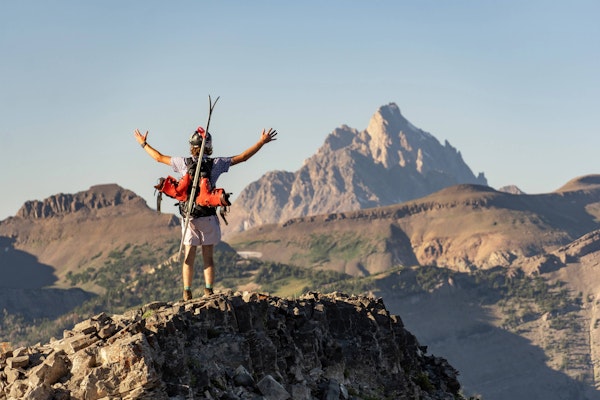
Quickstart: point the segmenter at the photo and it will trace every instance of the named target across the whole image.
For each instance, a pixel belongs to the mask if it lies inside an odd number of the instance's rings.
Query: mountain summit
[[[275,223],[302,216],[340,212],[396,204],[425,196],[446,187],[463,183],[487,185],[487,181],[482,172],[476,177],[462,158],[461,154],[446,141],[443,146],[433,135],[416,127],[405,118],[396,104],[391,103],[379,108],[372,117],[366,130],[360,131],[344,125],[334,130],[327,138],[319,150],[296,172],[274,171],[268,173],[244,189],[232,208],[229,226],[225,227],[224,234],[233,233],[268,223]]]
[[[141,399],[152,400],[199,399],[380,399],[384,398],[463,399],[457,371],[443,358],[425,354],[426,350],[404,326],[401,319],[386,310],[382,300],[339,293],[323,294],[312,292],[295,299],[285,299],[247,292],[236,292],[176,303],[154,302],[120,315],[99,314],[66,330],[62,339],[56,339],[47,344],[12,349],[5,343],[0,348],[0,399]]]

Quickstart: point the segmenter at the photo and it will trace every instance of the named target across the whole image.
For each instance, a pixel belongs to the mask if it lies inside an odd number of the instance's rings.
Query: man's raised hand
[[[267,132],[264,128],[262,132],[261,140],[263,143],[267,143],[271,141],[276,140],[275,136],[277,135],[277,131],[275,129],[271,128],[270,127],[268,131]]]

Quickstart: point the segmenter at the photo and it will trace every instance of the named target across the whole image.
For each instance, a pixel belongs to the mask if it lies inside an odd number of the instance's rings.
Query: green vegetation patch
[[[307,255],[303,257],[313,264],[331,261],[333,259],[337,259],[347,261],[359,259],[365,257],[378,251],[378,245],[383,241],[379,238],[366,238],[359,233],[348,232],[341,234],[311,234],[307,245],[308,251]]]
[[[265,239],[266,240],[251,240],[247,241],[235,242],[234,244],[236,248],[241,250],[252,249],[256,248],[258,246],[262,246],[268,244],[280,244],[281,240],[277,239],[273,240],[269,240]]]
[[[275,263],[262,263],[254,277],[254,282],[260,285],[262,291],[270,293],[284,297],[296,295],[310,291],[318,291],[323,288],[351,279],[349,275],[329,270],[319,270],[308,268],[304,268]]]

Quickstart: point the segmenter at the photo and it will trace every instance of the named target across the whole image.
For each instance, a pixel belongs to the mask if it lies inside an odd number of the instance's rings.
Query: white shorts
[[[218,244],[221,238],[220,224],[217,216],[208,216],[206,217],[200,217],[191,219],[183,241],[184,245],[190,245],[194,246],[205,245],[214,245]],[[185,228],[185,218],[181,218],[182,235]]]

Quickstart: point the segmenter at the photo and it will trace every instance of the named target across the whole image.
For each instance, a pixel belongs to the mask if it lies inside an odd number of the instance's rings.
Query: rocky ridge
[[[129,190],[114,184],[95,185],[87,190],[72,194],[57,194],[42,200],[29,201],[23,204],[16,216],[0,221],[0,245],[6,250],[0,253],[0,263],[6,265],[11,277],[0,283],[0,287],[9,287],[20,288],[21,282],[34,281],[34,287],[48,286],[60,282],[69,271],[78,272],[84,265],[87,269],[92,261],[98,266],[104,263],[111,251],[115,250],[114,243],[131,246],[148,243],[164,248],[166,239],[177,240],[180,231],[178,218],[170,214],[160,214],[148,207],[144,199]],[[54,268],[52,281],[38,282],[39,272],[50,267]]]
[[[17,213],[17,217],[32,219],[40,219],[53,217],[85,210],[96,210],[131,203],[131,206],[146,206],[144,200],[131,191],[123,189],[116,185],[110,184],[92,186],[89,190],[71,194],[64,194],[62,193],[51,196],[43,200],[26,201]]]
[[[475,176],[462,158],[461,154],[446,141],[443,145],[432,135],[412,125],[401,113],[397,105],[392,103],[378,109],[371,119],[367,129],[360,131],[344,125],[334,130],[326,139],[322,147],[296,172],[275,171],[265,174],[262,178],[246,187],[234,203],[229,219],[230,224],[222,230],[226,235],[269,223],[280,223],[292,218],[310,215],[343,212],[395,204],[425,196],[446,187],[462,183],[488,185],[483,173]]]
[[[537,195],[518,195],[497,191],[487,186],[467,184],[456,185],[419,199],[397,205],[347,212],[300,217],[278,224],[265,225],[230,236],[227,241],[237,250],[260,253],[263,260],[312,266],[331,269],[357,276],[380,273],[398,265],[434,265],[460,271],[469,271],[475,268],[482,269],[520,267],[528,271],[548,268],[534,263],[548,264],[542,257],[588,233],[600,229],[600,175],[591,175],[573,179],[566,187],[572,189]],[[326,246],[329,252],[326,256],[317,251]],[[360,247],[361,251],[352,251]]]
[[[152,303],[122,315],[109,316],[103,313],[77,324],[73,329],[65,331],[63,338],[43,345],[14,349],[4,342],[0,347],[0,399],[185,399],[346,399],[369,398],[424,399],[461,399],[457,371],[441,358],[427,355],[414,336],[404,329],[401,319],[389,313],[380,299],[334,293],[328,294],[308,293],[295,300],[267,296],[256,293],[236,292],[176,303]]]

